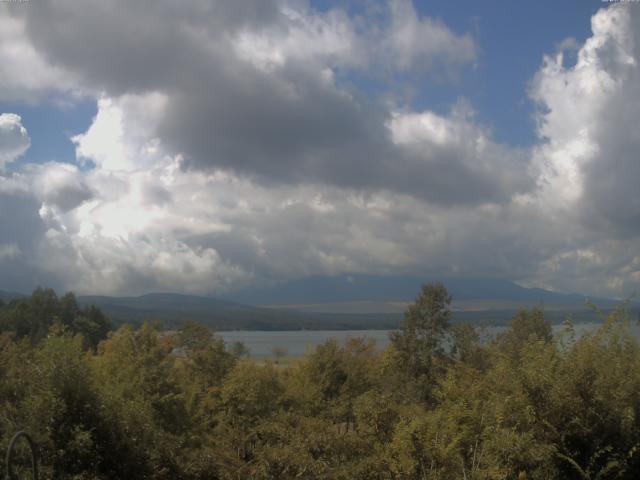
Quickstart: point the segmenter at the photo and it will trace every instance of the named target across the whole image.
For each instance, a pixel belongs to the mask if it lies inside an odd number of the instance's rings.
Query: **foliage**
[[[412,387],[418,399],[428,402],[433,402],[437,377],[442,373],[444,357],[444,341],[450,329],[451,312],[449,308],[451,301],[451,297],[441,282],[435,284],[425,284],[415,302],[407,308],[400,330],[392,333],[390,338],[394,351],[396,370],[403,373],[402,383]]]
[[[81,319],[91,316],[76,305],[72,296],[57,297],[50,291],[38,290],[30,300],[9,303],[0,309],[4,333],[0,337],[0,447],[5,447],[12,432],[27,428],[41,448],[43,478],[100,479],[266,480],[271,479],[470,479],[632,479],[640,472],[640,345],[629,332],[625,311],[614,311],[598,330],[578,337],[569,322],[561,335],[554,337],[541,309],[518,312],[505,332],[487,343],[472,326],[449,327],[449,296],[442,285],[426,285],[414,304],[407,309],[402,329],[392,335],[392,345],[383,352],[367,339],[355,338],[343,344],[331,339],[300,359],[277,363],[243,358],[245,349],[227,345],[209,329],[189,322],[176,332],[161,332],[148,323],[137,330],[125,325],[97,342]]]
[[[67,330],[73,334],[79,334],[83,336],[85,344],[95,348],[99,342],[105,338],[111,329],[111,323],[101,311],[93,305],[82,308],[79,307],[74,294],[70,292],[59,298],[54,290],[38,288],[32,293],[31,297],[12,300],[6,305],[0,305],[0,331],[9,332],[17,339],[27,338],[34,344],[45,338],[53,326],[58,330]]]

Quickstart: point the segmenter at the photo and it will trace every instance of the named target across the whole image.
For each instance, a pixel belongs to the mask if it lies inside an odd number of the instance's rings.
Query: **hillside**
[[[368,275],[343,275],[331,277],[311,277],[262,288],[248,289],[227,295],[225,299],[172,293],[153,293],[134,297],[92,296],[78,296],[78,302],[82,305],[95,304],[117,324],[125,323],[140,324],[146,321],[158,321],[166,328],[174,328],[188,320],[204,324],[216,330],[310,330],[391,329],[399,327],[405,307],[413,301],[422,284],[432,280],[428,278],[406,277],[387,277]],[[546,316],[554,323],[562,322],[569,315],[576,321],[598,321],[598,316],[587,306],[585,297],[575,294],[565,294],[538,289],[525,288],[509,281],[489,279],[445,279],[444,283],[453,298],[453,323],[467,322],[479,325],[506,325],[517,309],[543,306]],[[616,305],[616,301],[608,299],[593,299],[594,303],[607,311]],[[25,295],[18,293],[0,291],[0,299],[6,302]]]
[[[169,293],[153,293],[136,297],[82,296],[78,297],[78,302],[82,305],[94,304],[107,314],[115,323],[130,323],[139,324],[145,321],[160,321],[165,328],[173,328],[188,320],[204,324],[217,330],[288,330],[311,329],[356,329],[395,328],[400,320],[396,315],[316,315],[289,310],[255,307],[215,298]]]
[[[364,313],[372,308],[378,311],[402,311],[407,304],[413,301],[422,284],[440,280],[428,277],[359,275],[345,275],[335,276],[316,276],[293,280],[265,287],[244,289],[228,294],[226,299],[252,305],[286,306],[296,308],[312,307],[309,311],[323,311],[322,305],[329,306],[324,311],[342,311],[345,306],[353,313],[359,310]],[[559,293],[537,288],[527,288],[507,280],[484,278],[446,278],[441,280],[453,298],[453,308],[459,310],[510,310],[525,306],[544,305],[554,309],[583,308],[586,300],[585,295]],[[608,307],[616,303],[608,299],[592,299],[599,305]]]
[[[564,294],[536,288],[526,288],[507,280],[481,278],[456,278],[440,279],[427,277],[344,274],[336,276],[314,276],[289,281],[266,287],[249,288],[230,293],[225,298],[243,303],[255,305],[302,304],[366,301],[413,301],[422,284],[441,280],[455,300],[498,299],[543,302],[584,302],[584,296],[575,294]]]

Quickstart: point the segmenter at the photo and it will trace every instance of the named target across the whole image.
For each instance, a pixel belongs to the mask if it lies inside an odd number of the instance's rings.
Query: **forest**
[[[400,328],[391,334],[391,346],[383,351],[366,338],[355,338],[342,345],[330,340],[303,357],[282,361],[248,359],[241,345],[227,345],[208,328],[189,322],[171,333],[150,322],[136,328],[125,325],[114,331],[107,317],[96,307],[80,307],[72,293],[59,297],[51,290],[37,289],[32,296],[0,304],[0,450],[4,452],[13,433],[25,429],[37,444],[42,479],[264,480],[271,479],[638,479],[640,468],[640,346],[628,330],[631,319],[623,307],[605,315],[598,330],[578,336],[568,318],[561,333],[554,335],[542,309],[523,310],[515,314],[507,331],[487,340],[471,325],[451,325],[450,295],[441,283],[426,284],[406,311]]]

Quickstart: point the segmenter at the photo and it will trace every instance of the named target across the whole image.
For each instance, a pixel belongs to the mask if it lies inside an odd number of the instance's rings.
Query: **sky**
[[[80,293],[130,295],[158,291],[219,295],[242,288],[310,276],[355,273],[441,277],[492,277],[558,291],[624,298],[640,288],[640,45],[640,3],[569,0],[525,2],[484,1],[186,0],[179,2],[160,0],[32,0],[0,3],[0,289],[27,292],[39,285]]]

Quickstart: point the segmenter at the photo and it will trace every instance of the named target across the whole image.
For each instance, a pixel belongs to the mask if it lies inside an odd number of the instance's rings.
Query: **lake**
[[[375,339],[378,348],[383,349],[389,345],[389,330],[329,330],[323,331],[301,330],[299,331],[224,331],[216,333],[228,344],[239,341],[243,343],[249,349],[249,353],[252,358],[265,358],[274,356],[273,352],[274,348],[283,348],[288,356],[300,356],[311,351],[317,346],[325,342],[329,339],[334,338],[342,344],[350,338],[363,337]],[[602,324],[596,323],[581,323],[574,326],[577,335],[592,331]],[[507,327],[485,327],[482,334],[482,338],[492,338]],[[636,338],[640,339],[640,326],[633,322],[629,328]],[[553,325],[554,333],[561,331],[563,325]]]
[[[240,341],[248,348],[251,357],[258,358],[273,357],[273,348],[284,348],[289,356],[300,356],[312,350],[317,346],[333,338],[343,343],[350,338],[362,337],[373,338],[379,348],[384,349],[389,343],[388,335],[391,330],[329,330],[323,331],[302,330],[298,331],[227,331],[215,332],[228,343]]]

